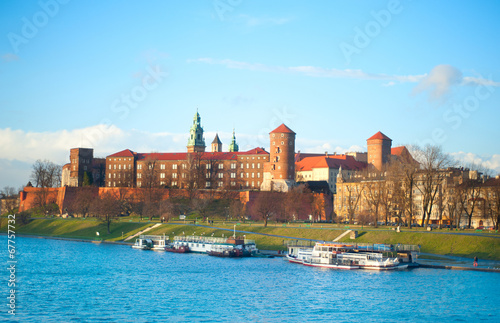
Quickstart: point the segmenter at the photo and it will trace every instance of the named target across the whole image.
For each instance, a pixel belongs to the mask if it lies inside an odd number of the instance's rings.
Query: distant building
[[[61,186],[80,187],[85,184],[89,185],[102,186],[104,185],[104,171],[105,159],[101,158],[94,158],[92,148],[74,148],[70,150],[70,163],[64,165],[62,169]],[[86,178],[87,183],[83,183]]]

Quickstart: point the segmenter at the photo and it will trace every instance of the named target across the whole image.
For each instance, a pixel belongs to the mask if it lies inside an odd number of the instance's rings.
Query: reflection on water
[[[192,254],[179,254],[134,250],[127,246],[17,237],[18,261],[18,320],[25,322],[55,321],[68,322],[93,321],[137,321],[141,322],[162,321],[228,321],[233,322],[266,321],[296,322],[309,321],[355,321],[372,322],[429,321],[438,318],[444,321],[498,321],[499,285],[500,274],[490,273],[424,269],[392,272],[336,271],[290,264],[280,258],[269,259],[255,258],[231,259]],[[0,241],[4,247],[1,252],[2,259],[7,260],[6,236],[1,236]],[[7,289],[7,275],[5,270],[1,275],[3,290]]]

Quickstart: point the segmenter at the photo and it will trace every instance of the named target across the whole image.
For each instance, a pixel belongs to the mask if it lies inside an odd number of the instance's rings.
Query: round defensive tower
[[[278,186],[278,190],[286,190],[295,183],[295,138],[296,134],[284,124],[282,124],[270,133],[270,166],[271,180]],[[287,187],[282,187],[284,185]]]
[[[380,131],[371,137],[367,139],[367,155],[368,163],[373,165],[378,171],[382,170],[384,164],[388,162],[391,152],[392,140]]]

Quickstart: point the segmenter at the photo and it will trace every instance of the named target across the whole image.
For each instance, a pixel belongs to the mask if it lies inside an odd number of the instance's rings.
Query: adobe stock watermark
[[[34,13],[30,18],[24,17],[21,18],[22,24],[21,29],[19,33],[10,32],[6,35],[15,54],[19,53],[19,49],[21,45],[25,45],[29,43],[29,41],[36,37],[41,29],[45,27],[59,12],[61,6],[66,4],[71,0],[42,0],[37,3],[41,9]]]
[[[213,3],[214,10],[215,10],[219,19],[219,20],[224,21],[226,13],[231,12],[243,2],[242,0],[214,0]]]
[[[493,83],[491,76],[486,82],[477,85],[474,90],[474,94],[464,98],[461,103],[454,103],[452,107],[443,112],[443,120],[446,125],[453,130],[458,130],[463,123],[467,119],[476,111],[480,109],[481,103],[489,99],[496,90],[494,86],[488,85],[488,83]],[[448,138],[446,129],[438,127],[431,132],[431,137],[418,142],[419,146],[424,146],[428,144],[433,145],[439,145],[444,143]]]
[[[357,26],[353,28],[355,33],[352,42],[341,42],[339,46],[348,65],[350,63],[354,54],[360,54],[362,50],[368,47],[374,38],[380,35],[383,29],[388,27],[392,21],[393,16],[400,14],[404,9],[399,0],[390,0],[387,4],[386,9],[382,9],[378,11],[373,10],[369,13],[373,18],[373,20],[368,21],[363,28]]]
[[[162,70],[161,66],[158,65],[154,66],[147,66],[145,70],[147,74],[141,78],[141,84],[135,86],[127,92],[121,93],[120,97],[116,99],[111,103],[110,110],[121,120],[125,120],[130,115],[131,111],[139,108],[141,103],[146,100],[149,95],[152,91],[156,90],[166,77],[167,73]],[[99,123],[99,127],[85,133],[85,137],[91,145],[96,146],[96,143],[102,141],[106,135],[110,134],[113,123],[110,119],[106,118]]]

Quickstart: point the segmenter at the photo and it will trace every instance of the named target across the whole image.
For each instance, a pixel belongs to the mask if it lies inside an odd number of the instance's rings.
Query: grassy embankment
[[[482,259],[491,259],[500,260],[500,239],[485,235],[475,236],[431,233],[405,229],[400,233],[390,230],[363,231],[363,228],[358,228],[359,235],[356,240],[350,240],[348,235],[340,241],[347,242],[380,243],[395,244],[399,243],[421,245],[423,252],[444,255],[451,255],[467,257],[477,256]],[[78,219],[35,219],[26,225],[16,225],[16,233],[43,236],[56,236],[60,237],[92,240],[96,238],[96,230],[100,233],[99,238],[108,241],[119,241],[144,229],[156,223],[152,222],[135,222],[139,219],[123,218],[119,221],[114,221],[111,226],[111,234],[107,234],[106,225],[92,218],[86,219],[76,218]],[[261,224],[241,224],[236,226],[236,230],[254,232],[246,234],[246,238],[255,240],[259,249],[280,250],[285,250],[286,239],[281,237],[271,237],[264,234],[291,237],[322,240],[333,240],[343,232],[344,228],[336,225],[323,225],[315,224],[311,227],[303,225],[284,226],[272,224],[266,228]],[[172,237],[176,235],[200,235],[209,236],[213,235],[219,237],[232,235],[233,224],[220,222],[213,225],[226,230],[182,224],[164,224],[146,233],[149,234],[164,234]],[[2,217],[0,232],[7,232],[7,219]]]

